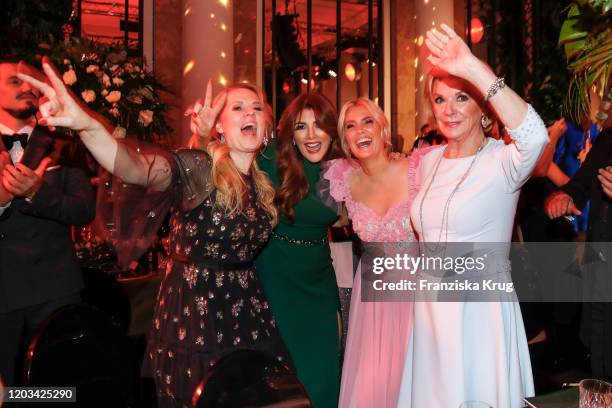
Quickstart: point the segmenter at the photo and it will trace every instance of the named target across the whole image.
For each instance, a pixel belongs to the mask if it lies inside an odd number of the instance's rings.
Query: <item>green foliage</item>
[[[610,91],[610,76],[612,72],[612,0],[582,0],[576,2],[570,7],[567,18],[563,25],[559,38],[559,44],[564,46],[568,67],[572,75],[568,93],[565,99],[564,108],[568,115],[578,124],[581,117],[588,114],[590,102],[589,97],[589,89],[595,85],[601,96]]]
[[[578,22],[579,9],[577,4],[572,4],[569,9],[567,18],[562,25],[559,37],[559,45],[563,46],[567,59],[569,60],[577,54],[581,52],[585,45],[585,39],[588,33],[578,26]]]
[[[563,102],[568,86],[569,78],[569,74],[565,66],[562,62],[563,58],[557,50],[551,48],[548,53],[543,52],[542,56],[536,63],[534,86],[534,90],[532,100],[534,106],[544,121],[548,124],[552,123],[564,115]]]
[[[0,9],[0,52],[6,54],[29,55],[39,44],[63,38],[62,26],[69,21],[72,11],[72,0],[3,0]]]
[[[535,66],[531,101],[540,115],[546,123],[551,124],[563,115],[563,101],[568,89],[570,75],[564,62],[563,50],[557,45],[557,34],[561,28],[563,4],[546,3],[541,6],[540,19],[538,23],[541,27],[538,34],[537,55],[535,59]]]

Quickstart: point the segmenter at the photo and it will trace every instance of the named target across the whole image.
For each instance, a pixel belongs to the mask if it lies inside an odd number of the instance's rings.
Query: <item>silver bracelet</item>
[[[485,103],[487,101],[495,95],[500,90],[505,87],[504,77],[499,77],[495,79],[495,80],[490,86],[488,89],[487,93],[484,98]]]

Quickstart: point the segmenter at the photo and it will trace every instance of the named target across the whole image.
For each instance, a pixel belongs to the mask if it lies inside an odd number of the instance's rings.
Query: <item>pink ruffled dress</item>
[[[397,403],[404,363],[412,328],[413,316],[413,302],[362,302],[361,289],[361,275],[358,269],[354,282],[349,316],[349,326],[342,375],[339,408],[396,407]],[[344,202],[355,231],[363,242],[416,242],[409,215],[409,211],[414,197],[418,191],[418,187],[414,182],[422,152],[417,152],[409,158],[410,162],[408,173],[410,192],[409,199],[390,208],[386,214],[381,216],[362,203],[354,200],[351,195],[348,180],[351,173],[359,169],[359,165],[344,159],[331,161],[322,177],[329,182],[329,193],[335,202]]]

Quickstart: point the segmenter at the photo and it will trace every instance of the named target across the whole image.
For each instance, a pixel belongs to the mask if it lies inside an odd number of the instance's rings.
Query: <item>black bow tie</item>
[[[23,149],[24,147],[24,150],[27,144],[29,135],[24,133],[24,134],[2,135],[2,141],[4,144],[7,150],[11,150],[15,142],[19,141]]]

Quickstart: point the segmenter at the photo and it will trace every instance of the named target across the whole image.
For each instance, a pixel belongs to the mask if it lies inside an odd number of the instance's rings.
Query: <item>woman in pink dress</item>
[[[334,201],[344,203],[356,233],[364,243],[364,251],[370,250],[368,243],[385,242],[416,242],[410,223],[409,211],[413,198],[417,192],[414,182],[419,153],[408,159],[394,160],[390,158],[391,141],[388,121],[378,106],[368,99],[360,98],[345,104],[340,113],[338,126],[343,150],[349,159],[332,160],[323,175],[324,180],[329,181],[329,193]],[[343,367],[339,407],[343,408],[350,407],[396,407],[400,385],[403,366],[411,331],[413,316],[413,302],[362,302],[362,275],[358,272],[355,278],[349,317],[349,328]]]

